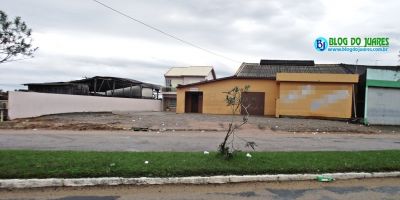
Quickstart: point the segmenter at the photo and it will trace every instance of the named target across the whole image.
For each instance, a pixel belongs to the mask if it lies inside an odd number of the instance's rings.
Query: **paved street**
[[[227,199],[231,200],[240,199],[247,199],[251,200],[264,199],[288,200],[295,199],[311,200],[318,199],[330,200],[337,199],[343,200],[350,199],[354,200],[385,199],[400,199],[400,178],[389,178],[387,179],[370,179],[356,180],[336,181],[329,183],[322,183],[314,181],[290,182],[269,182],[232,184],[210,185],[165,185],[143,186],[126,186],[104,187],[68,188],[53,188],[18,190],[0,190],[0,199],[8,200],[15,199],[23,199],[21,200],[34,199],[69,200],[101,200],[162,199],[166,200],[173,199],[185,199],[189,200],[200,199]]]
[[[0,149],[24,149],[47,150],[83,150],[106,151],[202,151],[206,150],[211,151],[215,151],[218,145],[222,140],[225,132],[185,132],[181,131],[169,132],[144,132],[122,131],[75,131],[35,130],[0,130]],[[319,133],[315,134],[311,133],[282,133],[259,131],[255,130],[247,133],[241,132],[237,135],[247,140],[257,142],[257,151],[306,151],[335,150],[340,151],[365,150],[400,149],[400,135],[392,134],[327,134]],[[236,138],[239,147],[243,148],[244,142],[237,137]]]

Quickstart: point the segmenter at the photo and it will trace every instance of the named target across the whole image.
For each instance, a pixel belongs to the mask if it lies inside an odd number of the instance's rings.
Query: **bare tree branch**
[[[21,17],[17,17],[13,20],[8,20],[8,16],[4,12],[0,10],[0,63],[10,62],[18,60],[21,60],[17,58],[32,57],[34,53],[38,48],[32,46],[31,29],[28,28],[25,22],[21,21]]]
[[[232,115],[230,122],[228,126],[228,129],[223,141],[219,146],[219,152],[227,159],[233,156],[233,152],[236,151],[235,145],[236,130],[240,129],[244,125],[248,123],[249,115],[248,108],[252,105],[243,105],[242,96],[242,92],[247,92],[250,86],[246,86],[243,88],[234,87],[231,91],[225,92],[226,96],[225,100],[227,104],[231,109]],[[234,123],[235,116],[239,110],[239,107],[244,113],[242,120],[239,124]],[[256,146],[255,142],[250,142],[239,137],[238,138],[245,141],[246,143],[245,147],[252,148],[254,150]]]

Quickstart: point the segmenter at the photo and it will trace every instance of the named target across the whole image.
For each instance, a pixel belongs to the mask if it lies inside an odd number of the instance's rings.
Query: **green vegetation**
[[[245,153],[238,153],[232,159],[227,160],[215,152],[206,155],[201,152],[88,152],[66,151],[39,151],[17,150],[0,150],[0,178],[37,178],[60,177],[64,178],[81,177],[156,177],[191,176],[261,174],[296,173],[354,172],[371,172],[400,170],[400,150],[349,152],[252,152],[252,158],[246,157]],[[150,162],[145,165],[145,161]]]

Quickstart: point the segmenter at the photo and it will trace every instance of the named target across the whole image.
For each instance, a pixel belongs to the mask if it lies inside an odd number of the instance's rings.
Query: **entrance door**
[[[264,115],[264,107],[265,93],[263,92],[243,92],[242,95],[242,102],[243,106],[247,106],[250,105],[247,109],[248,113],[251,115]],[[245,110],[243,109],[241,109],[241,114],[246,114]]]
[[[202,113],[203,101],[203,93],[201,92],[186,92],[185,95],[185,113]]]

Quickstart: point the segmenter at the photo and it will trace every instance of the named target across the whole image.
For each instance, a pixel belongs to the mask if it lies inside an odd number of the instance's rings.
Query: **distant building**
[[[8,102],[8,93],[6,92],[2,92],[4,91],[0,90],[0,122],[1,122],[7,119]]]
[[[66,82],[35,83],[28,83],[23,85],[28,86],[28,91],[31,92],[49,93],[60,94],[83,95],[101,96],[114,97],[137,98],[158,99],[158,95],[160,91],[161,87],[158,85],[143,82],[132,79],[124,78],[100,76],[96,76],[94,77],[88,78]]]
[[[168,70],[164,75],[165,79],[165,86],[162,90],[163,100],[163,106],[165,111],[175,111],[176,107],[176,87],[179,85],[183,85],[190,84],[198,82],[205,81],[215,80],[216,78],[215,72],[212,66],[192,66],[188,67],[173,67]]]

